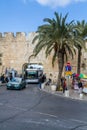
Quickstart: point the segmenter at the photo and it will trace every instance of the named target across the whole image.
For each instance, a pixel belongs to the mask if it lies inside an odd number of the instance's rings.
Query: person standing
[[[42,74],[40,74],[39,79],[39,87],[41,90],[42,80]]]
[[[1,76],[1,82],[4,83],[5,83],[5,75],[3,73]]]
[[[67,86],[66,79],[64,77],[63,86],[63,92],[64,94],[66,89],[67,91]]]
[[[78,81],[79,93],[82,93],[83,85],[81,79]]]
[[[63,88],[64,77],[61,77],[61,87]]]

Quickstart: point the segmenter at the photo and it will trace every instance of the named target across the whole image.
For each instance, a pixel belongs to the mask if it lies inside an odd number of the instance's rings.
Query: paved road
[[[0,130],[87,130],[87,102],[85,101],[74,100],[58,96],[48,93],[44,92],[38,88],[38,85],[28,85],[27,88],[20,91],[10,90],[6,90],[6,86],[0,87]]]

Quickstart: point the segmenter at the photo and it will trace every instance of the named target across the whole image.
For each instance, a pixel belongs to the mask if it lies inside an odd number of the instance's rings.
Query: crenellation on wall
[[[16,32],[16,36],[19,37],[17,36],[21,37],[19,36],[24,37],[22,36],[26,37],[26,33],[24,32]]]
[[[19,37],[19,38],[26,37],[26,33],[24,32],[16,32],[16,38]]]
[[[26,33],[22,32],[16,32],[15,40],[20,42],[24,41],[22,42],[26,41]]]
[[[26,41],[26,33],[22,32],[16,32],[16,34],[15,34],[12,32],[3,32],[5,33],[0,33],[0,40],[1,42],[5,42],[6,43],[8,41],[17,42],[19,42],[24,41],[22,42]]]
[[[13,37],[12,38],[14,37],[14,33],[10,32],[4,32],[4,37],[8,38],[11,37],[9,38]]]
[[[16,32],[16,34],[15,34],[12,32],[7,32],[1,33],[0,31],[0,42],[4,41],[4,43],[9,42],[7,41],[18,42],[23,42],[21,41],[25,42],[23,41],[27,42],[31,42],[33,38],[36,34],[35,32],[30,33],[20,32]]]

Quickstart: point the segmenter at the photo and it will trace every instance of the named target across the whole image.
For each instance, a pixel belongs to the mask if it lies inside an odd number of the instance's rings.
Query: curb
[[[57,96],[59,96],[64,98],[68,98],[73,100],[79,100],[79,101],[87,101],[87,99],[84,99],[84,93],[83,96],[80,97],[80,95],[78,95],[79,97],[76,97],[71,95],[71,96],[70,95],[65,96],[65,94],[64,94],[62,92],[61,93],[57,91],[55,92],[55,91],[47,91],[46,89],[43,88],[43,89],[41,89],[43,91],[51,94],[53,94]],[[57,93],[56,93],[57,92]],[[75,93],[75,92],[74,92]],[[76,93],[77,93],[77,92]]]

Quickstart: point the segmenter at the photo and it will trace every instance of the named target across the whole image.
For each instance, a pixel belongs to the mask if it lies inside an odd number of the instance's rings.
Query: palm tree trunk
[[[79,48],[78,51],[78,56],[77,69],[77,73],[80,74],[81,68],[81,48]]]
[[[58,56],[58,70],[59,70],[57,83],[57,90],[60,89],[61,83],[61,79],[64,65],[64,53],[59,53]]]

